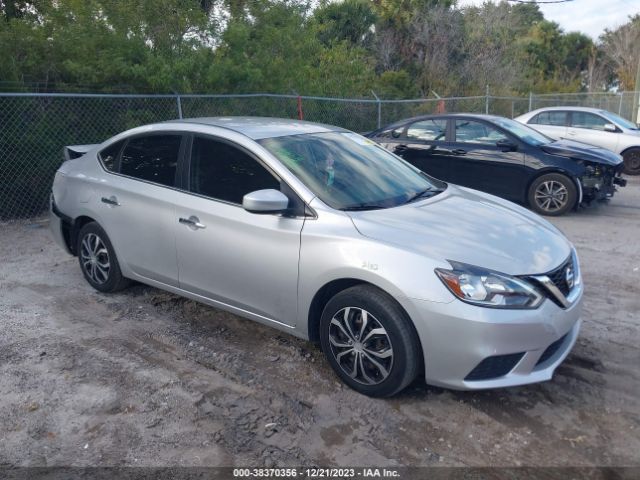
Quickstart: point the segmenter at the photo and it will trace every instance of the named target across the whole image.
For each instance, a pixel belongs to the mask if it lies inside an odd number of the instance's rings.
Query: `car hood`
[[[362,235],[422,254],[439,262],[451,260],[487,268],[512,275],[539,274],[553,270],[564,262],[571,253],[571,245],[561,232],[544,219],[515,204],[491,195],[450,184],[446,191],[430,199],[393,208],[349,213],[356,228]]]
[[[616,166],[622,163],[622,157],[612,151],[585,143],[575,141],[566,139],[562,139],[540,147],[547,153],[567,157],[574,159],[584,160],[607,165]]]

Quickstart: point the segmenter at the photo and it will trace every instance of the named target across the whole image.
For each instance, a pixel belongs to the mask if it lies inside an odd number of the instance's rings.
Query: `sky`
[[[627,22],[629,15],[640,13],[640,0],[574,0],[564,3],[539,5],[546,19],[557,22],[566,32],[579,31],[597,39],[603,33],[605,28],[613,29]],[[486,0],[458,0],[458,6],[475,5],[480,5]]]

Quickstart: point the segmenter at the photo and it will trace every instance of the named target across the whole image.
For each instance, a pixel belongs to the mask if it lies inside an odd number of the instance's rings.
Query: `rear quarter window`
[[[117,159],[120,153],[125,142],[125,140],[121,140],[111,145],[99,152],[98,157],[103,166],[106,170],[116,172]]]

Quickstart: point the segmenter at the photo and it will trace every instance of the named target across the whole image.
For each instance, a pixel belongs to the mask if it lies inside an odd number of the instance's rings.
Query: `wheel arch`
[[[415,324],[413,319],[403,304],[396,298],[386,290],[375,284],[361,279],[353,278],[339,278],[331,281],[322,286],[316,293],[311,302],[308,314],[308,340],[314,342],[320,343],[320,322],[324,307],[335,295],[354,286],[362,285],[371,287],[377,290],[394,301],[395,303],[408,320],[409,326],[416,341],[418,357],[416,360],[418,376],[424,375],[425,363],[425,354],[423,347],[422,339]]]
[[[640,145],[633,145],[628,147],[627,147],[619,153],[623,156],[630,151],[635,150],[640,150]]]
[[[81,229],[87,224],[93,222],[97,222],[95,219],[87,215],[82,215],[75,218],[69,230],[69,236],[64,238],[67,242],[67,245],[72,254],[76,256],[78,255],[77,248],[78,236]]]
[[[319,342],[319,331],[320,321],[324,307],[331,298],[340,292],[357,285],[375,285],[361,279],[351,278],[341,278],[330,281],[321,287],[315,294],[310,304],[307,316],[307,334],[310,341],[315,342]]]
[[[623,163],[622,172],[628,175],[632,175],[634,176],[640,174],[640,168],[631,168],[630,162],[628,165],[628,159],[624,157],[628,154],[635,152],[640,152],[640,146],[634,145],[627,148],[620,153],[623,158]]]
[[[315,342],[319,342],[319,334],[320,320],[325,306],[329,301],[333,297],[340,292],[357,285],[366,285],[374,288],[393,299],[398,306],[410,321],[411,326],[418,339],[419,335],[411,317],[404,306],[391,294],[388,291],[373,283],[362,279],[346,277],[332,280],[323,285],[316,293],[311,301],[307,315],[307,336],[310,341]],[[422,354],[421,342],[419,341],[421,353]]]

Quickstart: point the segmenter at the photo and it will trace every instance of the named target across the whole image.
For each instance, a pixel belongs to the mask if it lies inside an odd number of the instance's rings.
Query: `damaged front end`
[[[628,183],[625,179],[621,177],[623,167],[622,163],[618,165],[607,165],[600,163],[584,161],[584,173],[579,179],[582,190],[582,202],[587,203],[606,200],[613,197],[617,190],[617,186],[624,187]]]

